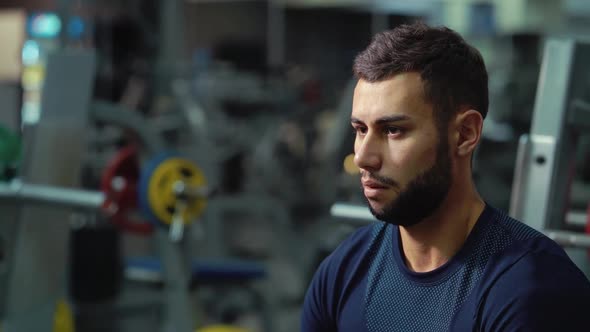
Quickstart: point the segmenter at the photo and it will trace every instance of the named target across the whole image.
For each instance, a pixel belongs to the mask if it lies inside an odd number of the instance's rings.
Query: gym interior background
[[[589,69],[590,2],[578,0],[72,0],[2,0],[0,8],[0,331],[239,331],[282,332],[299,331],[299,314],[305,290],[319,262],[356,228],[373,220],[363,204],[357,171],[351,163],[352,140],[349,125],[353,83],[351,61],[376,32],[416,20],[453,27],[482,52],[489,70],[490,109],[474,164],[474,178],[486,201],[507,211],[557,240],[586,274],[590,276],[590,223],[586,213],[590,196],[590,90]]]

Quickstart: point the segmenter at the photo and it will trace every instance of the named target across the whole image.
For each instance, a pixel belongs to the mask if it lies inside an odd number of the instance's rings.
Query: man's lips
[[[379,197],[384,191],[388,189],[388,186],[385,185],[379,182],[378,182],[371,180],[362,180],[363,191],[365,196],[369,199],[375,199]]]
[[[384,189],[388,188],[388,186],[376,181],[370,180],[362,180],[361,182],[363,187],[366,189],[366,188],[375,189]]]

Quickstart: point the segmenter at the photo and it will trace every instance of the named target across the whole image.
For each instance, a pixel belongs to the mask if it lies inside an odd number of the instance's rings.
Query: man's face
[[[452,178],[449,151],[448,134],[446,130],[438,131],[431,105],[424,101],[423,83],[418,73],[402,73],[384,81],[372,83],[360,80],[355,88],[351,121],[356,135],[354,147],[355,151],[355,163],[360,168],[363,190],[371,211],[378,219],[403,226],[411,226],[431,215],[441,204],[448,192]]]

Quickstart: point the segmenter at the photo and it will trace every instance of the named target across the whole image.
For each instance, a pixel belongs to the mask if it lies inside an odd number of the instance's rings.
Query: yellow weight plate
[[[242,328],[226,325],[213,325],[211,326],[205,327],[197,330],[196,332],[247,332],[250,331]]]
[[[61,299],[57,303],[55,315],[54,320],[53,332],[74,332],[74,320],[72,312],[70,307],[65,300]]]
[[[158,165],[152,173],[148,185],[148,202],[155,216],[166,225],[170,225],[177,206],[177,198],[174,192],[174,186],[177,181],[183,181],[187,187],[206,187],[206,179],[201,169],[191,161],[183,158],[168,158]],[[206,198],[197,199],[189,200],[182,216],[186,225],[201,215],[206,205]]]

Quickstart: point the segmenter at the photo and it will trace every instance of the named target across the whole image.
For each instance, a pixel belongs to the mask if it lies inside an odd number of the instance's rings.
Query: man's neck
[[[484,208],[485,204],[472,186],[470,191],[456,194],[451,191],[440,207],[432,216],[416,225],[409,227],[400,227],[400,235],[406,264],[409,269],[416,272],[426,272],[431,271],[441,266],[451,259],[461,248],[475,225]]]

